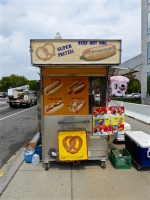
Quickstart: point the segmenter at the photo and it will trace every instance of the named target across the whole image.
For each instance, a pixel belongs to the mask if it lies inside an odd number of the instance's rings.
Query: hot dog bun
[[[62,101],[56,101],[54,102],[53,102],[49,104],[46,106],[45,107],[45,111],[47,114],[51,114],[56,112],[62,108],[63,108],[64,104]]]
[[[63,85],[63,83],[59,81],[55,81],[55,82],[51,84],[44,89],[46,95],[51,96],[58,92],[62,87]]]
[[[82,81],[80,82],[78,81],[76,82],[67,88],[68,94],[77,94],[81,92],[85,89],[86,86],[84,82]]]
[[[89,48],[83,51],[82,54],[85,59],[89,61],[93,61],[101,59],[105,59],[106,58],[114,55],[115,53],[116,55],[116,46],[112,44],[108,44],[110,45],[101,46],[93,47],[94,48]]]

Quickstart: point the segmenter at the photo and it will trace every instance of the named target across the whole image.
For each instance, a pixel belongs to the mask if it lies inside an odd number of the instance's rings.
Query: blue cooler
[[[42,158],[42,145],[38,146],[36,146],[35,149],[35,153],[39,155],[40,157],[40,161]]]
[[[138,170],[143,167],[150,167],[150,135],[142,131],[132,131],[130,132],[126,132],[125,135],[125,147],[127,150],[131,155],[133,160],[138,167]]]

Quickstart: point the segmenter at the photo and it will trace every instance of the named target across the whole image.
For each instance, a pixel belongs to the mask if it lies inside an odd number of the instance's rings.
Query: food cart
[[[57,39],[31,39],[30,42],[31,62],[32,66],[39,67],[40,69],[41,87],[41,120],[42,142],[42,157],[45,168],[45,171],[49,169],[51,161],[66,162],[73,162],[73,164],[77,164],[84,160],[100,160],[102,169],[106,167],[106,161],[108,158],[108,136],[116,134],[108,122],[108,121],[112,121],[110,115],[114,115],[111,109],[107,109],[108,87],[109,68],[120,64],[121,60],[121,40],[103,40]],[[106,124],[103,123],[105,120]]]

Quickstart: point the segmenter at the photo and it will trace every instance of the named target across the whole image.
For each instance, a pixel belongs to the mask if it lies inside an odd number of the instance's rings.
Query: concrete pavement
[[[133,163],[131,169],[115,169],[110,160],[111,159],[107,160],[106,165],[106,169],[101,169],[99,161],[84,161],[79,165],[74,166],[69,163],[62,163],[52,162],[50,167],[48,171],[44,170],[42,162],[36,166],[24,162],[23,149],[18,156],[13,164],[9,168],[4,176],[0,178],[0,186],[1,200],[21,200],[19,199],[28,200],[40,200],[38,199],[47,200],[60,200],[87,200],[91,199],[96,200],[102,199],[103,200],[128,200],[150,200],[150,168],[144,168],[139,171],[136,170],[136,167]],[[124,143],[119,143],[115,145],[110,143],[109,148],[115,146],[119,149],[122,149],[124,147]],[[33,139],[34,141],[38,137],[38,133]],[[130,118],[127,122],[129,123]]]

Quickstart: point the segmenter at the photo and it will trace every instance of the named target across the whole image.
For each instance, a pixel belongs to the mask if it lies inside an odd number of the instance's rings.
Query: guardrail
[[[109,104],[109,106],[124,106],[125,108],[125,115],[132,117],[147,124],[150,124],[150,106],[141,104],[130,103],[119,101],[110,101]]]

